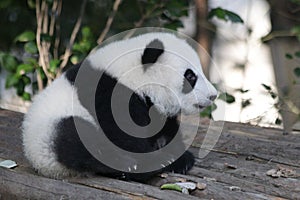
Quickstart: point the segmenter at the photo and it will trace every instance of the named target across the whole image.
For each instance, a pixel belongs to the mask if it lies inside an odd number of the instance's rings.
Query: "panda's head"
[[[196,114],[204,108],[212,104],[217,95],[217,91],[206,78],[203,73],[199,58],[195,51],[185,40],[181,39],[174,35],[169,33],[149,33],[140,36],[108,45],[100,50],[104,55],[100,56],[101,53],[94,54],[94,63],[102,63],[101,66],[105,66],[105,71],[115,78],[120,82],[130,88],[141,96],[145,97],[149,97],[154,106],[162,113],[168,116],[172,116],[178,114],[181,110],[185,114]],[[107,50],[111,53],[107,55]]]

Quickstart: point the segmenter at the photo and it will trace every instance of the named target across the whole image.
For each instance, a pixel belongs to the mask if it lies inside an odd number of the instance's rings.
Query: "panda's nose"
[[[217,95],[212,95],[208,97],[210,98],[209,99],[212,101],[214,101],[217,97]]]

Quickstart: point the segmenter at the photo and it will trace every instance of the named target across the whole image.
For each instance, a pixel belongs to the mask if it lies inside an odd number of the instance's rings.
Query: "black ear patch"
[[[147,64],[151,64],[155,63],[160,55],[164,52],[164,48],[163,44],[160,40],[156,39],[155,39],[149,43],[146,47],[143,53],[142,58],[142,63],[143,65]]]

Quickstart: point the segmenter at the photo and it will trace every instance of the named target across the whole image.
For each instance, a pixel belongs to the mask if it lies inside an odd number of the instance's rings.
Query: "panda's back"
[[[25,116],[23,123],[23,142],[25,155],[33,166],[41,173],[47,176],[53,177],[72,172],[68,170],[57,161],[53,147],[56,136],[56,132],[57,124],[62,120],[72,115],[76,116],[80,116],[90,121],[91,117],[84,107],[80,105],[73,86],[67,78],[66,78],[64,73],[60,78],[56,79],[50,86],[36,96],[28,112]]]

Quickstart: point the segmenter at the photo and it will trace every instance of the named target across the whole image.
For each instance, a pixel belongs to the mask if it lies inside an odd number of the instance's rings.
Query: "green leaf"
[[[49,71],[53,73],[56,73],[56,71],[58,68],[60,64],[60,60],[56,59],[54,59],[50,61],[50,66]]]
[[[0,62],[1,66],[9,72],[14,73],[17,67],[18,63],[17,59],[13,56],[9,54],[5,53],[1,53],[0,56]]]
[[[187,10],[188,6],[188,1],[167,1],[167,4],[165,5],[167,9],[170,13],[171,15],[176,17],[179,18],[177,17],[187,16],[188,14]]]
[[[35,33],[32,31],[26,31],[22,33],[15,38],[15,42],[27,42],[35,40]]]
[[[22,99],[26,101],[31,101],[31,94],[27,92],[24,92],[22,95]]]
[[[24,82],[20,79],[16,86],[15,86],[17,90],[17,94],[18,96],[22,96],[24,92],[25,88],[25,86]]]
[[[41,40],[47,42],[51,42],[52,39],[50,35],[48,34],[41,34]]]
[[[161,189],[173,190],[181,192],[182,190],[182,189],[179,185],[175,184],[169,184],[171,183],[167,184],[163,184],[161,187]]]
[[[298,4],[300,5],[300,0],[289,0],[293,3]]]
[[[214,16],[218,18],[219,19],[226,21],[230,21],[234,23],[244,23],[244,22],[240,16],[235,13],[232,12],[228,10],[218,7],[214,9],[211,9],[208,15],[209,20],[210,19],[214,17]]]
[[[90,27],[86,26],[82,28],[81,32],[82,36],[84,39],[88,39],[92,37],[93,35],[91,30]]]
[[[263,87],[268,91],[272,90],[271,89],[271,87],[265,84],[262,84]]]
[[[45,80],[47,78],[42,68],[43,67],[39,67],[38,66],[37,71],[40,75],[42,80]]]
[[[300,42],[300,25],[296,26],[295,26],[291,29],[291,33],[295,35],[295,37],[296,35],[298,39]]]
[[[242,104],[241,102],[242,108],[246,108],[247,106],[251,105],[251,100],[249,99],[245,99],[247,100],[242,100]]]
[[[294,74],[298,77],[300,77],[300,67],[298,67],[294,69]]]
[[[277,97],[277,93],[276,95],[273,91],[270,91],[270,94],[273,99],[275,99]]]
[[[299,58],[300,58],[300,51],[297,51],[297,53],[296,51],[294,55]]]
[[[250,90],[237,89],[237,91],[239,91],[241,93],[246,93]]]
[[[27,43],[24,45],[24,50],[28,53],[32,54],[36,54],[38,50],[35,42],[32,41]]]
[[[235,97],[233,95],[229,94],[226,92],[225,93],[221,93],[218,98],[219,99],[220,99],[230,104],[230,103],[234,103],[235,101]]]
[[[0,9],[4,9],[9,7],[11,5],[12,1],[13,0],[1,0],[0,3]]]
[[[21,75],[25,74],[29,72],[33,72],[34,71],[34,67],[32,65],[28,64],[22,64],[18,65],[17,69],[17,73],[15,74],[20,75]]]
[[[27,0],[27,6],[28,4],[29,8],[34,9],[36,5],[35,6],[35,1],[33,0]]]
[[[276,118],[275,123],[277,125],[281,125],[282,124],[282,120],[280,118]]]
[[[13,74],[8,74],[6,78],[5,87],[7,89],[12,87],[18,84],[19,80],[19,77],[17,75]]]
[[[200,113],[200,117],[205,117],[212,118],[212,112],[217,109],[217,107],[215,103],[211,104],[213,105],[207,107]]]
[[[177,28],[183,27],[183,23],[179,20],[175,20],[173,21],[168,23],[164,25],[164,27],[172,30],[177,30]]]
[[[285,56],[287,59],[293,59],[293,55],[288,53],[286,53]]]
[[[76,64],[77,64],[83,60],[84,58],[84,56],[82,55],[73,55],[70,59],[71,63],[75,65]]]
[[[292,33],[298,35],[300,34],[300,25],[296,25],[298,26],[294,26],[291,30]]]
[[[22,79],[25,85],[29,85],[31,83],[31,79],[27,76],[26,75],[22,75]]]
[[[28,57],[30,58],[26,58],[25,62],[26,64],[30,64],[34,66],[37,66],[38,64],[38,62],[36,58],[34,58]]]

